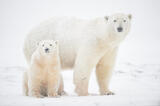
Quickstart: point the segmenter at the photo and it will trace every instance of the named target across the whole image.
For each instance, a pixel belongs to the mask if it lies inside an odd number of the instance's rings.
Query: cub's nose
[[[48,48],[45,48],[45,51],[46,53],[50,51],[49,50]]]
[[[118,32],[122,32],[123,30],[123,28],[122,27],[118,27],[117,30]]]

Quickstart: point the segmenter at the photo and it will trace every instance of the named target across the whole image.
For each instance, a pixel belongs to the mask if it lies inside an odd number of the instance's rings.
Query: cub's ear
[[[109,17],[110,16],[106,16],[104,17],[108,22]]]
[[[38,47],[39,46],[41,41],[36,41],[36,46]]]
[[[130,14],[129,13],[128,17],[131,21],[132,18],[132,15]]]
[[[59,41],[57,40],[55,41],[54,41],[57,46],[59,43]]]
[[[39,46],[40,42],[38,40],[36,43],[36,46]]]

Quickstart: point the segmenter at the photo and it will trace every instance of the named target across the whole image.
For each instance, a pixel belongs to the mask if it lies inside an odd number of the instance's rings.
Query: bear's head
[[[115,14],[114,14],[108,17],[107,15],[105,18],[106,19],[109,26],[109,30],[112,31],[110,32],[115,34],[113,35],[127,35],[130,29],[131,19],[132,17],[129,13],[129,15],[119,13]]]
[[[58,41],[48,40],[43,40],[37,43],[37,49],[39,53],[40,51],[40,54],[45,55],[49,55],[57,53],[58,49]]]

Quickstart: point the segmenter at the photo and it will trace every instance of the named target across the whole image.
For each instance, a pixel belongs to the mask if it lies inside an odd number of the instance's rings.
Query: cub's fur
[[[63,88],[63,80],[60,71],[61,71],[60,64],[59,54],[58,47],[58,43],[57,41],[47,40],[42,40],[44,41],[40,41],[37,45],[37,47],[33,54],[31,58],[31,63],[29,69],[24,74],[23,88],[24,92],[25,95],[37,97],[45,97],[43,96],[55,97],[64,93]]]

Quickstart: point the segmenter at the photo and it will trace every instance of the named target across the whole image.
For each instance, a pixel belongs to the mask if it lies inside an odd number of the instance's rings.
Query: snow
[[[58,98],[47,98],[49,97],[42,98],[38,98],[23,96],[22,93],[22,75],[25,69],[26,68],[20,67],[1,67],[0,70],[0,82],[1,86],[0,91],[0,106],[46,106],[44,105],[51,106],[64,106],[62,105],[71,106],[83,106],[115,106],[119,105],[120,106],[159,106],[160,104],[160,64],[147,64],[137,65],[130,63],[121,63],[119,64],[118,64],[114,71],[114,72],[110,85],[110,89],[116,93],[115,95],[110,95],[102,96],[98,94],[98,87],[95,76],[95,72],[93,72],[91,78],[90,82],[89,89],[90,96],[77,96],[74,92],[74,87],[72,79],[73,75],[73,71],[68,70],[62,72],[64,78],[65,90],[68,94],[68,96],[62,96]]]

